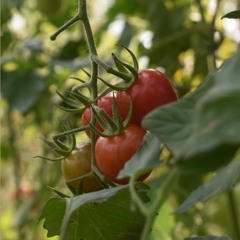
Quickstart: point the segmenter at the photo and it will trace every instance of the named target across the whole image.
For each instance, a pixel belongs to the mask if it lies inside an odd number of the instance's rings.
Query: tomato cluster
[[[156,70],[150,69],[146,69],[139,72],[138,79],[135,84],[125,91],[119,92],[117,93],[116,98],[118,109],[123,120],[125,119],[128,113],[131,99],[132,97],[133,105],[133,110],[131,119],[129,125],[125,128],[124,132],[116,136],[106,138],[101,136],[97,139],[95,151],[96,159],[97,164],[101,172],[111,180],[117,183],[124,184],[128,183],[128,179],[116,179],[116,177],[125,164],[139,149],[146,131],[141,128],[141,122],[145,115],[154,109],[165,104],[175,101],[178,99],[177,93],[175,88],[169,79],[162,73]],[[107,95],[99,100],[99,107],[103,108],[110,117],[112,117],[112,103],[113,99],[112,95]],[[91,119],[91,113],[90,109],[86,109],[81,120],[84,126],[86,123],[86,118],[89,122]],[[99,130],[103,129],[98,125],[97,125],[96,126]]]
[[[126,184],[129,182],[129,178],[121,179],[117,179],[118,174],[125,164],[140,148],[146,132],[141,126],[142,119],[150,112],[156,108],[177,100],[178,96],[175,88],[169,79],[162,73],[156,70],[150,69],[146,69],[139,72],[137,81],[129,88],[125,91],[117,92],[115,98],[119,114],[123,121],[125,120],[130,109],[131,100],[133,106],[131,119],[123,131],[119,134],[107,137],[97,136],[95,148],[95,155],[96,163],[100,171],[110,180],[118,184]],[[63,171],[66,179],[78,177],[89,172],[91,167],[90,162],[91,155],[90,152],[89,145],[85,144],[84,146],[78,147],[72,153],[69,157],[64,160],[63,165]],[[102,108],[112,119],[113,115],[113,94],[110,93],[106,95],[98,100],[98,107]],[[87,179],[83,183],[84,191],[86,192],[102,188],[96,183],[95,179]],[[93,114],[91,107],[85,109],[81,121],[83,126],[86,126],[91,120]],[[75,189],[79,188],[79,182],[74,182],[70,185]],[[95,127],[102,132],[104,131],[97,121]],[[137,180],[142,181],[149,175],[146,174]],[[90,131],[86,131],[87,135],[90,136]]]

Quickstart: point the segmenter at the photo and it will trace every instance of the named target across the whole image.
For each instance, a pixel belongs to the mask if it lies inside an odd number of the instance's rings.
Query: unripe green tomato
[[[85,142],[81,142],[83,143],[77,143],[76,147],[62,162],[62,166],[61,164],[63,174],[66,180],[68,180],[76,178],[84,175],[90,172],[91,170],[91,143]],[[82,192],[91,192],[99,190],[103,188],[102,186],[96,178],[92,177],[93,178],[84,178],[82,181]],[[68,184],[77,192],[80,186],[80,181],[75,181]]]

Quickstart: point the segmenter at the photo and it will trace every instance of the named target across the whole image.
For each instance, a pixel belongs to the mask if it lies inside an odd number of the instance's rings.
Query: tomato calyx
[[[95,55],[91,56],[92,61],[93,61],[103,68],[107,72],[118,77],[119,78],[123,80],[115,84],[114,85],[101,78],[97,78],[101,81],[107,86],[110,88],[106,90],[108,91],[108,92],[113,90],[118,91],[122,91],[127,89],[133,85],[136,81],[138,78],[138,72],[139,68],[137,59],[133,52],[123,45],[119,45],[122,47],[129,53],[131,58],[133,62],[133,66],[130,65],[121,60],[113,53],[112,52],[112,57],[117,70],[116,70],[112,67],[101,60]]]
[[[74,87],[70,90],[64,91],[64,93],[59,92],[61,91],[56,91],[56,92],[61,99],[63,100],[64,104],[65,105],[62,105],[54,103],[58,108],[67,112],[74,113],[82,113],[89,104],[90,98],[81,93],[82,88],[83,89],[87,89],[90,93],[90,83],[89,81],[85,81],[79,78],[75,77],[69,77],[72,79],[76,80],[80,82],[80,84]],[[91,76],[86,70],[82,69],[81,70],[88,76],[86,77],[91,78]]]
[[[132,100],[130,98],[130,104],[128,113],[125,119],[123,120],[120,113],[118,109],[116,98],[113,92],[112,111],[113,115],[112,118],[108,115],[104,109],[99,107],[96,105],[91,105],[91,108],[96,120],[99,124],[102,129],[102,131],[97,127],[92,124],[91,122],[86,119],[90,127],[90,128],[96,135],[104,137],[109,137],[121,134],[129,123],[131,119],[133,108]]]
[[[53,139],[53,141],[49,141],[45,139],[42,138],[41,140],[45,142],[52,150],[56,155],[57,153],[57,157],[53,158],[42,156],[35,156],[35,158],[39,158],[44,159],[50,161],[61,161],[71,153],[74,149],[76,145],[76,139],[74,134],[68,134],[66,135],[65,135],[67,142],[67,144],[60,140],[58,136],[54,136]],[[66,132],[72,129],[72,127],[70,123],[68,122],[63,122],[63,121],[61,122],[63,130]]]

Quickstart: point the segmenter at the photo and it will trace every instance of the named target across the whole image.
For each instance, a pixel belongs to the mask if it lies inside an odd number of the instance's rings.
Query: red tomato
[[[127,98],[129,94],[132,96],[133,104],[133,110],[131,122],[140,126],[141,126],[141,122],[144,116],[151,111],[158,107],[163,105],[177,100],[178,96],[176,90],[174,86],[168,78],[162,73],[156,70],[152,69],[146,69],[139,72],[138,79],[135,84],[125,91],[117,93],[117,99],[122,99]]]
[[[90,172],[91,170],[91,144],[89,143],[83,142],[77,144],[75,149],[62,161],[62,166],[61,164],[63,174],[66,180],[68,180],[76,178],[84,175]],[[91,192],[99,190],[103,188],[96,178],[85,178],[83,181],[83,192]],[[73,181],[75,182],[70,183],[70,185],[73,189],[77,191],[80,185],[80,181]]]
[[[129,124],[125,129],[123,133],[118,135],[106,138],[104,137],[99,137],[97,140],[95,150],[96,162],[98,166],[100,171],[108,178],[114,182],[121,184],[126,184],[129,182],[129,178],[120,179],[116,179],[117,175],[118,175],[120,170],[123,168],[125,163],[138,151],[140,147],[146,131],[138,126],[131,124]],[[142,181],[148,176],[146,174],[137,180]]]
[[[125,98],[119,98],[119,100],[116,96],[117,107],[118,105],[118,110],[123,121],[124,120],[125,120],[127,116],[129,111],[131,98],[130,96],[126,94]],[[99,107],[104,109],[107,114],[112,118],[113,116],[112,107],[113,101],[113,97],[112,93],[110,93],[105,96],[99,99],[98,101],[98,105]],[[81,123],[82,121],[82,126],[86,126],[91,120],[92,116],[92,112],[91,108],[86,108],[83,114],[82,113]],[[99,124],[100,123],[96,123],[96,127],[101,131],[103,131],[103,130]],[[86,131],[87,134],[90,138],[90,131]]]

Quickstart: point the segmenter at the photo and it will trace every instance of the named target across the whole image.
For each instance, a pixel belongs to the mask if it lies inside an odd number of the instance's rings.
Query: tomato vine
[[[75,134],[82,131],[90,132],[91,142],[91,174],[99,179],[105,187],[116,185],[110,181],[100,172],[96,162],[95,153],[95,149],[97,134],[107,137],[121,133],[130,120],[132,108],[130,102],[129,107],[129,113],[126,117],[126,120],[122,119],[121,118],[122,113],[118,111],[118,107],[114,95],[111,108],[113,108],[112,119],[105,113],[105,111],[98,107],[98,99],[100,99],[113,90],[123,90],[128,88],[137,81],[138,73],[138,64],[135,56],[130,50],[123,46],[122,46],[131,56],[134,65],[132,66],[122,61],[113,53],[112,56],[117,70],[103,62],[98,56],[96,47],[90,23],[88,18],[87,5],[87,0],[78,0],[78,13],[49,37],[52,41],[56,40],[59,34],[60,34],[72,25],[79,21],[82,23],[84,29],[89,51],[89,56],[91,63],[91,69],[90,73],[83,70],[90,79],[86,82],[82,81],[81,79],[75,78],[75,79],[80,81],[80,84],[74,87],[64,95],[57,91],[59,97],[63,99],[70,108],[58,106],[62,109],[69,112],[78,112],[83,113],[87,108],[91,108],[92,116],[85,124],[77,128],[72,129],[70,124],[63,124],[64,132],[54,135],[52,143],[46,140],[44,141],[53,147],[54,151],[62,156],[55,159],[44,157],[43,158],[50,160],[61,160],[67,157],[72,152],[75,147],[76,142],[75,138]],[[99,77],[99,67],[102,67],[107,72],[121,79],[116,85],[112,85]],[[103,82],[108,88],[103,93],[99,94],[97,81]],[[90,93],[90,98],[87,98],[78,91],[84,88],[87,88]],[[94,127],[97,121],[101,124],[105,133],[101,133]],[[69,146],[61,142],[61,137],[67,137]]]
[[[167,135],[165,131],[165,121],[171,125],[172,118],[167,118],[174,116],[178,123],[173,122],[171,127],[177,131],[181,128],[182,119],[190,118],[189,112],[175,111],[188,106],[192,106],[203,92],[205,87],[209,90],[213,86],[214,78],[217,74],[209,76],[208,85],[199,86],[199,89],[178,103],[178,95],[174,86],[164,74],[156,70],[150,69],[139,70],[137,59],[131,50],[124,46],[120,46],[129,54],[132,60],[132,64],[127,63],[112,53],[113,66],[105,63],[98,54],[87,12],[87,0],[78,0],[78,13],[69,21],[50,36],[51,40],[56,40],[58,35],[77,22],[81,23],[84,29],[89,51],[89,58],[91,63],[90,72],[84,71],[89,79],[86,81],[76,78],[80,83],[64,94],[57,92],[60,98],[67,104],[60,108],[68,112],[77,112],[82,114],[82,126],[73,129],[69,122],[62,122],[63,132],[54,135],[52,142],[44,140],[58,156],[54,159],[43,157],[45,159],[56,161],[60,160],[65,164],[63,168],[67,168],[67,160],[74,160],[73,155],[77,145],[75,134],[86,131],[90,138],[91,144],[91,163],[86,172],[71,177],[67,176],[65,169],[63,169],[67,184],[74,194],[74,198],[66,196],[66,207],[64,217],[63,226],[60,230],[60,240],[66,236],[68,222],[74,212],[82,205],[90,202],[97,205],[113,197],[117,192],[121,192],[125,188],[119,184],[127,184],[131,201],[146,219],[139,239],[146,240],[149,234],[157,213],[173,189],[179,177],[186,174],[189,162],[192,156],[195,161],[193,165],[198,163],[203,155],[207,159],[216,149],[209,149],[208,145],[203,145],[203,150],[198,148],[198,142],[193,140],[201,140],[208,133],[194,130],[185,126],[184,138],[189,138],[192,142],[185,141],[182,147],[182,141],[174,142],[174,130],[167,128]],[[169,168],[161,183],[160,189],[155,192],[155,199],[151,199],[151,204],[145,204],[150,200],[145,196],[147,185],[142,184],[139,191],[138,182],[144,180],[154,167],[162,164],[159,160],[161,153],[159,140],[163,141],[173,155],[173,161],[167,162]],[[105,189],[100,191],[106,198],[98,198],[95,194],[84,195],[88,190],[84,191],[84,183],[92,177],[97,179]],[[226,155],[223,155],[223,162],[213,163],[212,168],[206,168],[202,170],[206,172],[210,169],[214,169],[233,157],[239,146],[233,146],[225,145]],[[110,75],[117,77],[118,82],[114,85],[98,76],[101,67]],[[150,147],[153,142],[155,150],[148,156],[143,154],[137,155],[142,149]],[[111,94],[111,98],[105,107],[101,102]],[[91,97],[87,97],[81,93],[81,89],[87,89]],[[147,129],[159,138],[147,137],[146,129]],[[99,92],[98,86],[100,82],[105,86],[105,91]],[[122,109],[121,102],[127,102],[128,108]],[[225,142],[218,144],[216,139],[216,148],[221,147]],[[225,96],[220,95],[217,100],[222,100]],[[228,68],[223,66],[224,71],[229,72]],[[199,173],[202,169],[197,169],[199,176],[204,173]],[[197,122],[194,127],[201,125]],[[130,103],[125,99],[130,98]],[[164,123],[159,126],[159,121]]]

